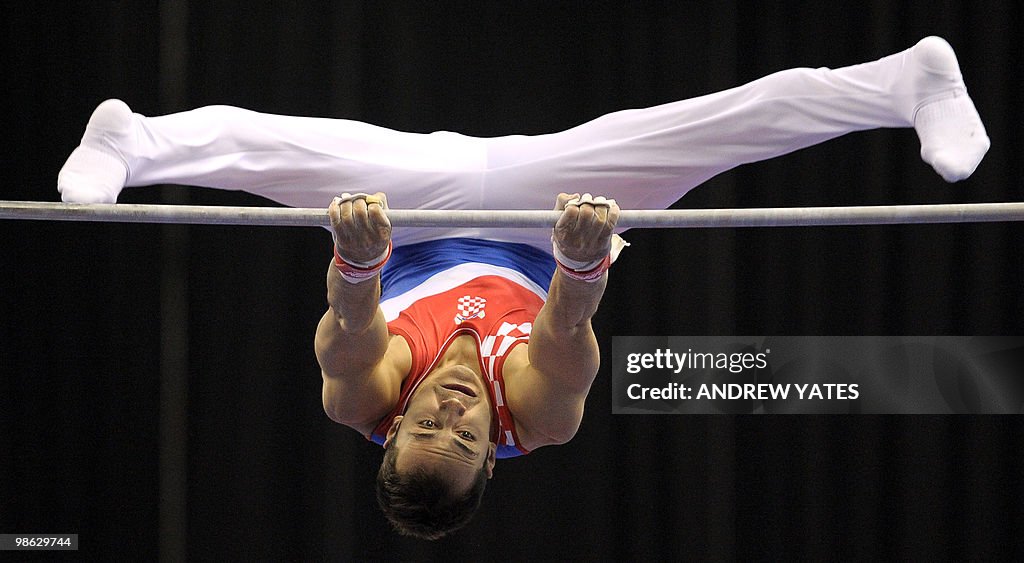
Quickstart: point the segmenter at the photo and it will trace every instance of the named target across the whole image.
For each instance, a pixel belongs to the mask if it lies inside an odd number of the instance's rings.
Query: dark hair
[[[460,497],[452,494],[450,484],[437,475],[416,468],[402,476],[395,470],[398,448],[392,444],[388,444],[376,479],[376,495],[379,506],[396,531],[401,534],[427,540],[435,540],[466,525],[479,508],[487,482],[486,460],[469,491]]]

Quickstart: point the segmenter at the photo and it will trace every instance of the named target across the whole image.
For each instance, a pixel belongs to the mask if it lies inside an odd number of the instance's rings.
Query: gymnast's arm
[[[594,281],[581,281],[567,276],[559,269],[554,274],[546,301],[535,321],[528,346],[514,350],[515,355],[508,359],[520,368],[515,373],[515,385],[506,380],[510,408],[515,416],[521,440],[528,449],[567,442],[576,434],[582,417],[585,400],[600,366],[600,351],[591,323],[607,284],[607,271]],[[613,203],[609,207],[584,204],[575,209],[571,205],[560,219],[554,233],[556,244],[568,257],[584,262],[608,256],[612,234],[619,208]],[[560,209],[570,196],[563,194],[558,197]]]
[[[322,369],[323,383],[322,399],[325,411],[332,420],[349,426],[368,435],[378,421],[392,409],[398,398],[402,379],[410,367],[409,349],[402,338],[389,335],[379,304],[380,292],[379,273],[357,284],[346,281],[332,260],[327,277],[329,307],[318,325],[315,340],[316,355]],[[329,213],[339,252],[348,260],[367,261],[384,254],[390,241],[390,224],[380,204],[367,205],[365,200],[358,199],[342,203],[332,203]]]

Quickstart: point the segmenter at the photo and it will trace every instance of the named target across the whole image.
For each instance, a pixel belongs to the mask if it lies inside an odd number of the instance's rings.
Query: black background
[[[899,559],[1024,558],[1023,425],[1019,417],[612,416],[608,368],[597,377],[580,434],[570,444],[499,464],[480,513],[464,531],[434,544],[398,538],[389,531],[371,496],[379,450],[323,416],[312,337],[323,308],[330,239],[321,229],[7,222],[0,231],[0,533],[79,533],[80,555],[98,559],[420,560],[443,556],[463,560],[895,557]],[[215,103],[277,113],[352,118],[407,131],[453,130],[481,136],[554,132],[617,109],[651,105],[716,91],[792,66],[841,66],[878,58],[937,33],[953,43],[994,146],[972,180],[946,185],[920,158],[912,130],[866,132],[721,175],[685,197],[682,207],[753,207],[1010,201],[1022,199],[1022,9],[1017,2],[536,2],[336,2],[272,3],[225,1],[26,3],[4,15],[4,199],[56,200],[55,176],[98,102],[116,96],[149,116]],[[608,364],[612,335],[732,334],[783,335],[1014,335],[1022,333],[1022,225],[970,225],[633,232],[594,323]],[[183,432],[185,486],[161,495],[161,371],[187,373],[186,421]],[[155,188],[125,191],[120,201],[268,205],[242,193]]]

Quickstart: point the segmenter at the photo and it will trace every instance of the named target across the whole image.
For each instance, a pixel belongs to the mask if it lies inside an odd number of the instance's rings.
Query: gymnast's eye
[[[458,433],[463,438],[470,441],[475,441],[475,437],[470,431],[464,430]]]
[[[425,420],[424,420],[420,423],[422,427],[429,428],[435,428],[436,426],[434,422],[431,420],[427,419]]]

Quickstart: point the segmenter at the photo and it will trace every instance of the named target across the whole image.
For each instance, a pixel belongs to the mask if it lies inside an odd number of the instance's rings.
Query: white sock
[[[923,160],[929,164],[949,183],[968,178],[976,169],[989,148],[990,142],[978,113],[964,85],[955,53],[948,43],[938,37],[927,37],[914,47],[912,57],[918,68],[915,79],[923,98],[915,109],[913,123],[921,143],[921,155]]]
[[[114,203],[128,177],[128,166],[121,146],[131,142],[133,116],[129,107],[121,100],[107,100],[98,106],[91,116],[80,145],[70,155],[58,175],[58,189],[64,202],[75,203]]]

